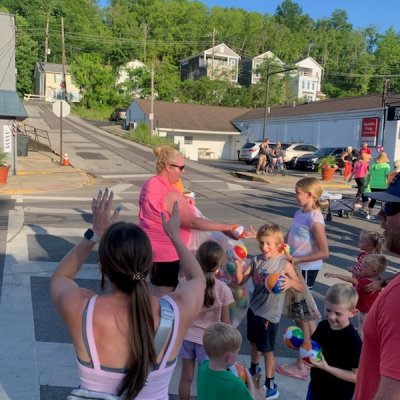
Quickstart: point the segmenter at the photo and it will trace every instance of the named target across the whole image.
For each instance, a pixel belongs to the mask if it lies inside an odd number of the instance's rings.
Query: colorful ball
[[[279,243],[277,250],[278,248],[279,253],[283,253],[285,255],[290,255],[291,253],[291,249],[289,245],[285,243],[281,243],[280,245]]]
[[[245,230],[243,226],[241,225],[233,225],[232,228],[231,227],[233,233],[236,238],[236,239],[240,239],[244,237],[245,235]]]
[[[267,277],[267,278],[265,282],[266,288],[271,292],[275,294],[278,294],[282,292],[282,290],[280,287],[280,285],[285,277],[282,275],[278,273],[270,273]]]
[[[321,356],[322,354],[322,350],[319,344],[316,342],[312,340],[306,340],[300,347],[300,356],[305,362],[310,363],[312,362],[310,361],[316,362],[320,362],[322,358]]]
[[[246,259],[247,255],[248,254],[247,249],[244,244],[240,244],[233,247],[233,252],[235,256],[242,260]]]
[[[291,349],[297,349],[303,344],[304,340],[304,335],[303,330],[296,326],[290,326],[285,330],[284,335],[284,344]]]
[[[245,368],[240,362],[236,362],[235,365],[237,372],[237,376],[240,377],[243,381],[245,384],[247,381],[247,377],[246,373]]]

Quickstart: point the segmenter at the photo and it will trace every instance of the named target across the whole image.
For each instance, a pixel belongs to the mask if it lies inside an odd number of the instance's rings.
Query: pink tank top
[[[86,320],[82,328],[85,343],[92,361],[92,366],[84,365],[81,361],[77,359],[78,370],[80,381],[80,388],[92,391],[105,393],[114,395],[118,394],[119,388],[125,376],[125,372],[121,370],[103,367],[100,364],[93,333],[93,312],[97,296],[96,295],[89,299],[87,308],[84,312],[84,317],[86,313]],[[179,310],[174,300],[168,296],[162,296],[172,307],[174,315],[174,321],[169,343],[165,351],[164,356],[159,366],[159,368],[150,372],[145,385],[135,400],[168,400],[168,390],[172,375],[176,365],[176,360],[169,364],[168,361],[176,340],[180,319]]]
[[[167,193],[173,191],[180,192],[175,188],[166,180],[158,176],[154,176],[147,181],[142,188],[140,195],[139,202],[140,209],[139,212],[139,225],[147,234],[150,240],[152,248],[154,262],[169,262],[178,260],[179,258],[174,246],[168,237],[164,232],[160,215],[162,211],[169,215],[165,207],[165,198]],[[190,229],[181,228],[180,235],[183,242],[187,245],[190,234]]]

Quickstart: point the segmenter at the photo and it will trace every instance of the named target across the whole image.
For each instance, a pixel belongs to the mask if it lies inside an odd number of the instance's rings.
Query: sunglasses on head
[[[181,165],[180,167],[180,165],[170,164],[172,166],[180,169],[180,171],[184,171],[183,170],[185,167],[185,165]]]
[[[387,216],[391,216],[395,215],[400,212],[400,203],[388,202],[387,202],[383,204],[382,209],[383,213]]]

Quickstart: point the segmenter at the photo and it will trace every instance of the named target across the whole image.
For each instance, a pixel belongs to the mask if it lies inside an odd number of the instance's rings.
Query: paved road
[[[79,239],[90,223],[89,203],[91,198],[98,189],[107,186],[117,193],[116,202],[123,206],[122,219],[137,222],[138,196],[143,182],[154,172],[153,159],[150,151],[139,146],[128,144],[95,127],[91,127],[75,117],[66,122],[66,141],[72,162],[95,176],[96,180],[93,186],[79,189],[74,193],[56,192],[40,195],[0,197],[1,246],[0,263],[0,318],[2,322],[0,332],[0,400],[52,400],[65,398],[67,393],[78,384],[72,346],[67,332],[51,305],[48,288],[50,276],[57,262]],[[279,224],[287,230],[296,208],[292,189],[283,184],[272,187],[264,183],[239,180],[209,163],[189,162],[185,177],[185,185],[198,194],[198,205],[205,215],[214,219],[257,226],[267,221]],[[377,222],[369,222],[356,215],[352,220],[335,218],[327,227],[331,256],[325,266],[326,270],[343,269],[352,264],[357,253],[357,240],[360,229],[379,229]],[[277,376],[282,399],[304,399],[306,383]],[[99,286],[96,256],[94,252],[78,276],[80,283],[97,291]],[[328,283],[320,275],[314,293],[320,307]],[[279,340],[276,355],[281,358],[294,357],[294,353],[286,349]],[[46,107],[32,110],[38,122],[46,113]],[[257,252],[256,241],[245,241],[252,255]],[[245,340],[241,350],[241,357],[248,361],[248,346]],[[172,395],[177,393],[177,371],[170,391]],[[50,129],[56,122],[49,113],[45,123]],[[399,270],[399,265],[392,260],[391,270]],[[282,327],[290,322],[283,320]]]

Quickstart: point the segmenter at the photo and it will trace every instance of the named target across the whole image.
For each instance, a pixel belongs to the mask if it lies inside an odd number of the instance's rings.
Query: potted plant
[[[322,180],[326,181],[328,180],[332,180],[335,172],[337,168],[336,159],[336,157],[331,155],[332,156],[327,156],[320,159],[318,166],[318,171],[321,171],[322,176]]]
[[[6,152],[0,150],[0,185],[8,183],[7,182],[8,174],[10,166],[9,165],[7,161],[7,159],[8,153],[4,153]]]

